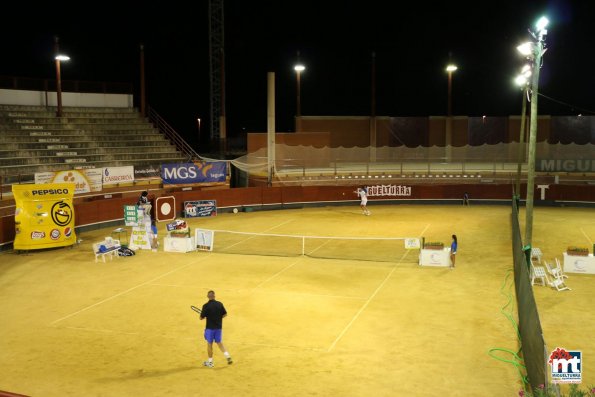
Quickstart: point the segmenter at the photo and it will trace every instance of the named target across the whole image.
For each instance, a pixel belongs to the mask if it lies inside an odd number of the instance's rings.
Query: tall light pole
[[[144,49],[144,44],[141,43],[140,46],[140,109],[142,117],[146,117],[146,106],[145,85],[145,72]]]
[[[525,245],[532,246],[532,240],[533,216],[534,194],[535,164],[538,108],[538,92],[539,74],[542,61],[542,57],[545,52],[544,37],[547,33],[546,27],[549,22],[546,17],[541,17],[536,24],[536,31],[531,33],[536,41],[523,44],[517,48],[520,52],[533,62],[533,69],[531,77],[531,97],[529,143],[528,166],[527,191],[526,198],[526,216]]]
[[[447,113],[446,134],[445,138],[446,156],[446,161],[450,161],[450,151],[452,143],[452,73],[458,69],[457,65],[452,64],[448,64],[446,69],[448,76],[448,104]]]
[[[305,71],[305,66],[299,62],[299,58],[297,63],[294,67],[296,74],[296,81],[297,85],[296,90],[296,115],[295,128],[296,132],[301,132],[301,72]],[[298,59],[299,57],[299,51],[298,53]]]
[[[62,117],[62,101],[61,78],[61,72],[60,68],[61,64],[61,61],[67,61],[71,59],[67,56],[59,53],[59,40],[58,36],[55,36],[55,54],[56,76],[57,102],[57,114],[56,112],[57,117]]]
[[[520,200],[520,191],[521,173],[525,149],[524,145],[524,141],[526,121],[526,112],[527,98],[530,92],[529,85],[531,73],[531,65],[525,65],[522,69],[520,74],[515,79],[515,83],[522,88],[522,96],[523,94],[522,104],[521,121],[518,148],[518,153],[517,176],[515,194],[516,192],[517,204]]]

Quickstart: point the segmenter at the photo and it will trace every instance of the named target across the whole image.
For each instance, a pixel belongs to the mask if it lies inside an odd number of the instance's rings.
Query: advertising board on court
[[[217,215],[217,207],[216,200],[201,200],[197,201],[184,201],[184,211],[185,217],[211,217]]]

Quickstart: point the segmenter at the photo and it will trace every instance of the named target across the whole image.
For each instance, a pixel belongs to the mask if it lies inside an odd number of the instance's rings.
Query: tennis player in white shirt
[[[356,191],[355,192],[361,199],[360,206],[363,212],[363,214],[368,216],[372,214],[371,213],[367,208],[367,200],[368,202],[367,195],[367,188],[365,187],[358,187]]]

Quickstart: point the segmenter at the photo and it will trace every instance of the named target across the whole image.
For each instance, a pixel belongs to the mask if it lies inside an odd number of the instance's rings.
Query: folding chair
[[[549,274],[554,278],[559,278],[561,277],[561,273],[559,269],[546,261],[547,260],[544,260],[542,261]]]
[[[532,248],[531,251],[531,260],[536,259],[537,259],[538,263],[541,262],[542,256],[543,256],[542,252],[540,248]]]
[[[539,266],[535,266],[531,263],[531,285],[535,285],[536,279],[541,279],[541,285],[544,286],[549,285],[551,284],[548,278],[544,267]]]
[[[565,285],[562,270],[557,267],[552,267],[548,262],[544,260],[543,262],[548,270],[548,271],[553,277],[551,282],[548,281],[548,285],[554,288],[558,291],[571,290],[570,288]]]
[[[561,266],[560,261],[556,256],[555,260],[556,264],[556,268],[559,273],[560,274],[562,278],[568,278],[568,277],[564,272]]]
[[[563,279],[561,278],[554,278],[553,281],[549,283],[550,286],[554,288],[558,291],[568,290],[572,290],[570,288],[566,286]]]

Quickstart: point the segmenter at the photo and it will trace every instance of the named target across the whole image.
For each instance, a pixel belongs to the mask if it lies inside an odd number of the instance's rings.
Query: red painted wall
[[[292,186],[290,187],[255,187],[228,189],[182,191],[173,189],[151,192],[156,196],[174,196],[176,200],[176,213],[182,213],[184,201],[207,200],[217,200],[218,207],[260,206],[269,204],[284,204],[351,201],[357,200],[353,186]],[[411,189],[411,196],[400,196],[370,197],[370,203],[382,200],[402,200],[461,199],[465,192],[469,193],[471,200],[490,199],[508,200],[511,196],[511,184],[497,185],[493,184],[437,185],[423,185],[407,184]],[[123,205],[136,204],[137,193],[114,194],[109,200],[102,196],[75,198],[74,206],[77,226],[89,225],[96,223],[123,219]],[[595,202],[595,185],[560,185],[550,184],[546,192],[546,200]],[[6,243],[14,240],[14,207],[0,210],[0,243]],[[536,189],[535,203],[540,204],[541,191]]]

